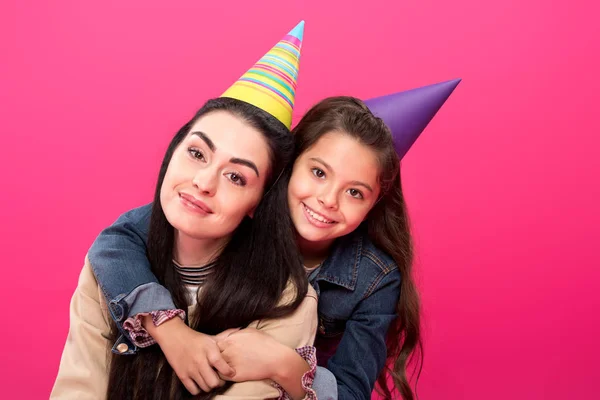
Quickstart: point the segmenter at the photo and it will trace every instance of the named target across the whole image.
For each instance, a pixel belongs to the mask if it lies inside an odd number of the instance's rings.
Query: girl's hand
[[[281,362],[286,353],[293,350],[280,343],[268,335],[253,328],[248,328],[237,331],[235,330],[228,330],[216,336],[217,344],[221,352],[223,358],[235,371],[234,376],[227,376],[221,375],[222,379],[238,382],[253,380],[273,379],[276,375],[277,370],[282,366]]]
[[[200,393],[200,388],[203,392],[208,392],[215,388],[222,386],[225,382],[218,376],[227,377],[233,376],[235,372],[225,360],[221,353],[214,337],[197,332],[190,328],[179,318],[174,318],[156,327],[152,323],[151,317],[147,315],[144,319],[143,325],[160,346],[173,370],[190,393],[196,395]]]

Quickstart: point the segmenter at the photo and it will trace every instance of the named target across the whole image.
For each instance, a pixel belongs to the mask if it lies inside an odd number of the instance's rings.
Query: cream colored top
[[[81,400],[106,398],[112,343],[109,340],[110,328],[108,308],[91,268],[87,256],[79,280],[78,285],[71,300],[70,311],[70,326],[57,377],[50,398]],[[250,326],[270,335],[280,342],[291,348],[313,345],[317,327],[317,294],[309,284],[309,292],[297,310],[286,318],[253,322]],[[236,383],[225,393],[216,397],[218,399],[246,399],[253,400],[279,398],[279,392],[269,380]],[[290,301],[295,290],[290,287],[284,293],[282,302]],[[193,306],[187,310],[192,313]]]

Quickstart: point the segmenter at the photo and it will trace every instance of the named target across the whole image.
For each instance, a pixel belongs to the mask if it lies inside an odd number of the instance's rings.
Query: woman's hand
[[[157,341],[171,366],[176,374],[189,392],[195,396],[201,391],[208,392],[215,388],[222,386],[224,382],[219,375],[226,378],[234,375],[235,371],[225,360],[221,353],[216,341],[216,337],[209,336],[195,331],[187,326],[180,318],[173,318],[157,327],[153,324],[150,316],[145,316],[143,323],[149,334]]]

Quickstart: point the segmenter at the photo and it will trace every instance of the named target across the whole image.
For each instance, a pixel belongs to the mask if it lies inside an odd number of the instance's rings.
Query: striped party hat
[[[234,98],[251,104],[267,112],[283,123],[286,127],[291,128],[292,118],[295,96],[304,28],[304,21],[302,21],[285,36],[249,70],[228,89],[221,97]]]

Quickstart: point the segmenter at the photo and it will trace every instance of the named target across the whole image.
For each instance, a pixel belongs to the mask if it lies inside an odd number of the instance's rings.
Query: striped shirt
[[[181,278],[184,284],[189,285],[200,286],[205,283],[208,277],[213,270],[216,264],[216,261],[200,266],[183,266],[173,260],[174,267],[176,271]]]

